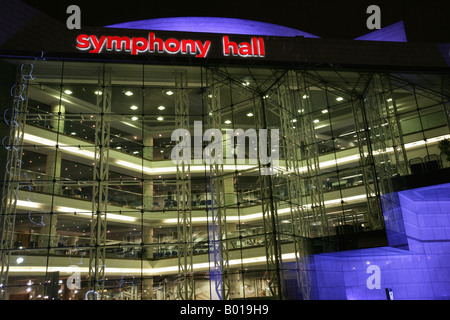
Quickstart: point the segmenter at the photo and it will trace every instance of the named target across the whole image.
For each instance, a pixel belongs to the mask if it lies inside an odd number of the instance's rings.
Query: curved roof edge
[[[396,23],[378,30],[372,32],[363,36],[356,38],[355,40],[378,41],[401,42],[407,42],[407,38],[405,29],[403,21],[400,21]]]
[[[111,28],[140,29],[166,31],[193,32],[203,33],[236,34],[247,35],[278,36],[290,37],[301,36],[311,38],[320,38],[312,34],[291,28],[269,23],[242,19],[230,18],[208,17],[172,17],[168,18],[160,18],[120,23],[104,27]]]

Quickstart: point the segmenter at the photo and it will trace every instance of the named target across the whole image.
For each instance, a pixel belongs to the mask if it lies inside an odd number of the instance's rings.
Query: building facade
[[[34,19],[27,20],[24,27],[4,36],[1,45],[3,119],[4,177],[1,210],[1,293],[2,299],[123,300],[358,299],[448,299],[450,292],[450,202],[449,160],[442,147],[449,138],[450,70],[440,45],[405,43],[401,24],[389,28],[389,35],[401,34],[402,40],[383,38],[383,29],[371,39],[345,41],[329,40],[298,31],[288,35],[287,28],[271,25],[234,21],[232,29],[207,29],[222,26],[221,19],[184,19],[158,20],[69,31],[63,26],[50,37],[47,32],[56,22],[34,29],[35,37],[30,35]],[[161,26],[178,23],[177,29],[165,30]],[[200,29],[189,30],[189,23]]]

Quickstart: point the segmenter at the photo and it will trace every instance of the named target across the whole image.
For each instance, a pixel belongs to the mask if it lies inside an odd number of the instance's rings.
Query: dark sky
[[[65,9],[71,4],[77,4],[81,9],[81,24],[87,26],[102,26],[124,22],[155,18],[189,16],[209,16],[248,19],[278,24],[311,33],[323,38],[339,38],[352,39],[371,32],[366,26],[366,21],[369,16],[366,12],[367,7],[372,4],[377,5],[381,8],[381,21],[382,27],[388,26],[401,20],[404,20],[408,41],[413,42],[450,42],[450,0],[337,0],[331,1],[309,0],[274,0],[270,1],[262,0],[257,1],[249,0],[186,0],[182,1],[164,0],[147,0],[143,1],[131,0],[116,1],[94,0],[71,1],[65,0],[54,1],[46,0],[25,0],[23,1],[59,20],[65,22],[68,16]]]

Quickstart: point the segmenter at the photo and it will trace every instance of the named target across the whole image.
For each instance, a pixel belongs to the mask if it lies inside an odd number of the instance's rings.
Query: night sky
[[[403,19],[409,42],[450,42],[450,0],[424,0],[420,1],[408,0],[342,0],[338,1],[302,0],[274,0],[270,1],[262,0],[258,1],[248,0],[196,0],[175,1],[167,0],[147,0],[143,1],[131,0],[118,1],[90,0],[76,1],[61,0],[57,1],[43,0],[23,0],[28,4],[60,21],[65,22],[68,16],[66,9],[71,3],[79,6],[81,10],[81,26],[99,27],[124,22],[156,18],[188,16],[201,16],[238,18],[273,23],[301,30],[325,38],[337,38],[352,39],[371,32],[366,26],[366,21],[370,15],[365,12],[369,5],[378,5],[381,9],[381,26],[386,27]]]

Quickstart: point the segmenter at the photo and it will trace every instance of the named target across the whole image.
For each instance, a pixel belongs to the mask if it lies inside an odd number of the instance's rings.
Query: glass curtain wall
[[[2,202],[2,299],[53,299],[68,300],[91,299],[143,300],[240,299],[314,299],[314,271],[308,259],[315,253],[353,249],[344,236],[385,229],[380,196],[390,192],[390,178],[450,165],[437,147],[440,140],[449,139],[448,98],[442,89],[443,77],[436,75],[396,74],[375,74],[363,72],[316,70],[280,70],[258,67],[205,67],[53,61],[7,61],[17,66],[18,74],[13,91],[14,105],[4,114],[11,133],[3,139],[8,155]]]

